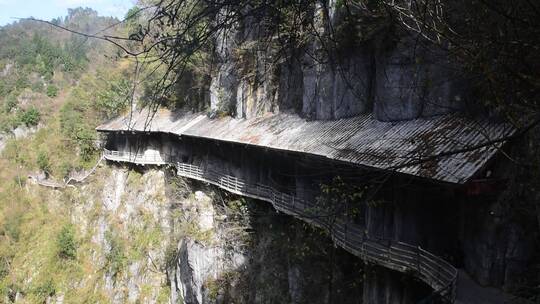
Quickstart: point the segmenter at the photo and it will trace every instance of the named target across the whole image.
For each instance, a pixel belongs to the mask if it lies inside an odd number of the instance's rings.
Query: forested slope
[[[94,165],[99,156],[96,144],[97,137],[94,129],[97,124],[125,108],[127,91],[131,88],[129,80],[131,66],[130,61],[119,59],[117,50],[108,44],[86,38],[31,20],[22,20],[0,28],[0,146],[2,150],[0,162],[0,302],[14,301],[17,295],[26,302],[41,303],[57,290],[66,290],[66,285],[88,274],[83,261],[77,262],[75,258],[81,240],[75,237],[76,231],[63,202],[69,202],[65,196],[29,185],[28,175],[38,175],[42,178],[61,180],[78,171],[86,169]],[[99,16],[91,9],[76,8],[69,11],[67,17],[51,20],[54,24],[85,32],[97,32],[106,28],[109,33],[119,33],[125,29],[120,26],[114,26],[119,20]],[[60,210],[53,208],[54,203]]]

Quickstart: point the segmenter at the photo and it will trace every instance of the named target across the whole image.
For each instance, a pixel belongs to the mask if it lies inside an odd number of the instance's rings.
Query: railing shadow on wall
[[[178,175],[189,178],[209,183],[235,194],[265,201],[271,203],[275,209],[303,220],[314,225],[327,230],[335,244],[366,261],[386,268],[416,276],[429,286],[434,289],[434,293],[428,298],[430,302],[437,300],[448,303],[454,303],[456,295],[457,269],[443,259],[419,247],[397,241],[386,239],[378,239],[366,235],[365,228],[342,217],[329,219],[328,217],[317,216],[316,212],[317,208],[316,204],[276,190],[266,185],[246,183],[243,179],[213,170],[190,164],[181,162],[178,157],[160,154],[149,154],[104,150],[103,157],[108,160],[146,165],[170,165],[175,167]]]

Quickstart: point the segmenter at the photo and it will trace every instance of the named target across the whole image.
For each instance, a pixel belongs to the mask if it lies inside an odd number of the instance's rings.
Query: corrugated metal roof
[[[287,114],[274,114],[251,119],[238,119],[227,117],[212,119],[199,113],[176,113],[160,110],[153,116],[147,111],[133,113],[130,124],[128,116],[118,118],[97,128],[98,131],[128,131],[165,132],[179,135],[205,138],[317,155],[331,159],[376,168],[396,171],[417,176],[453,183],[463,183],[470,179],[493,156],[503,143],[499,140],[511,135],[514,131],[509,125],[496,123],[483,119],[472,120],[456,114],[398,122],[381,122],[376,120],[369,114],[332,121],[307,121],[295,115]],[[451,152],[464,150],[460,154]],[[488,144],[494,141],[499,141],[493,144]]]
[[[146,109],[138,111],[134,111],[111,120],[101,125],[96,128],[97,131],[126,131],[149,132],[161,132],[166,133],[181,134],[183,130],[205,117],[199,113],[183,112],[174,112],[164,109],[160,109],[156,111],[153,111]]]

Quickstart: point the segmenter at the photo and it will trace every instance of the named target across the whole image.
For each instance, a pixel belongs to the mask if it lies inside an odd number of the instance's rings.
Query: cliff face
[[[348,18],[344,8],[333,2],[318,1],[307,11],[311,12],[317,35],[305,38],[311,42],[301,48],[291,49],[279,44],[262,42],[268,40],[264,24],[259,24],[257,20],[248,19],[230,30],[222,33],[217,39],[217,56],[219,64],[211,83],[211,109],[229,111],[239,117],[253,117],[271,111],[291,111],[310,119],[335,119],[373,112],[376,118],[385,121],[411,119],[455,111],[468,99],[469,91],[464,78],[447,53],[435,47],[423,45],[418,39],[403,31],[390,27],[385,20],[373,18],[367,24],[355,24]],[[361,11],[347,12],[362,20]]]
[[[77,261],[85,267],[80,278],[72,281],[67,289],[59,288],[48,297],[48,302],[67,303],[77,302],[87,298],[112,303],[328,303],[362,303],[364,266],[359,259],[334,246],[326,234],[288,216],[279,214],[267,203],[241,199],[214,188],[177,177],[167,169],[140,169],[112,166],[101,166],[85,185],[61,191],[45,190],[49,198],[48,208],[65,212],[74,226],[80,247]],[[15,303],[28,301],[24,293],[17,293]]]
[[[165,303],[169,293],[166,287],[167,277],[163,272],[163,264],[166,258],[165,253],[170,244],[171,219],[170,204],[165,194],[165,175],[163,171],[151,170],[143,174],[135,171],[114,167],[100,169],[97,173],[97,177],[88,184],[72,191],[72,206],[67,206],[74,224],[83,238],[89,240],[92,248],[90,261],[96,271],[89,281],[94,281],[94,288],[102,293],[103,297],[113,303],[133,303],[140,301],[151,303]],[[69,295],[71,291],[65,291]]]

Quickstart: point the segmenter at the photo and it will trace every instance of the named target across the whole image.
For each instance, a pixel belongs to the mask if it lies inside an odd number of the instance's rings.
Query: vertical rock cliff
[[[340,6],[336,1],[321,0],[306,8],[306,14],[310,15],[315,31],[307,37],[301,37],[309,42],[301,47],[291,47],[272,38],[272,26],[249,18],[227,30],[222,30],[216,39],[216,57],[218,62],[215,73],[212,77],[210,106],[213,110],[230,112],[242,119],[262,115],[267,112],[291,111],[310,119],[335,119],[373,112],[376,118],[383,121],[405,120],[451,112],[460,109],[471,93],[464,75],[453,61],[448,52],[433,46],[428,46],[412,34],[391,26],[387,19],[368,15],[362,10]]]
[[[102,165],[87,184],[62,191],[48,191],[51,198],[49,208],[65,210],[75,228],[77,237],[85,247],[84,255],[78,257],[88,275],[73,283],[71,289],[57,293],[49,298],[49,302],[69,303],[76,297],[89,291],[92,299],[113,303],[321,303],[362,303],[364,268],[362,261],[335,246],[325,233],[291,217],[277,213],[268,203],[236,197],[210,186],[180,178],[168,169],[129,168],[111,165]],[[21,302],[25,295],[18,294]]]

